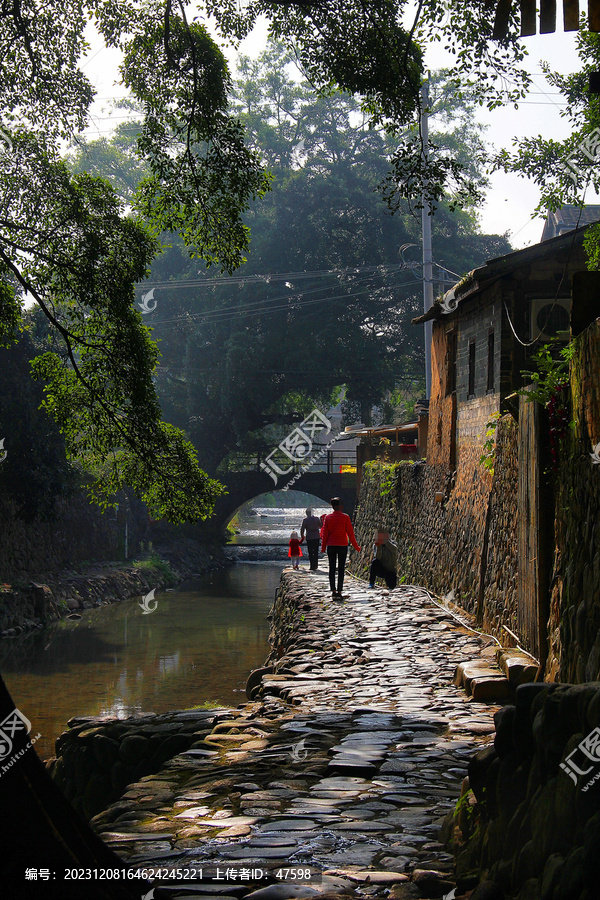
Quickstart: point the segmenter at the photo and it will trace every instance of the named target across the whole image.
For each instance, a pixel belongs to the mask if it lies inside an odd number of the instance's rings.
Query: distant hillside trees
[[[384,130],[371,128],[356,99],[347,94],[316,95],[310,85],[294,76],[289,58],[280,45],[271,45],[257,61],[241,59],[234,100],[253,149],[261,154],[273,176],[272,191],[244,215],[253,237],[247,263],[236,272],[236,281],[214,277],[188,258],[176,244],[155,261],[148,285],[156,283],[157,312],[146,316],[162,353],[156,383],[166,416],[189,434],[207,471],[214,472],[228,454],[267,452],[286,434],[293,419],[299,420],[316,405],[323,409],[338,401],[343,387],[349,421],[369,421],[372,407],[379,407],[388,418],[407,410],[424,389],[423,333],[410,322],[422,309],[420,217],[402,200],[392,216],[381,196],[394,143]],[[460,275],[487,259],[511,250],[506,238],[480,234],[474,204],[452,211],[442,202],[434,217],[435,260]],[[437,145],[468,160],[472,176],[483,188],[481,131],[474,122],[471,103],[454,98],[453,81],[442,72],[432,82],[432,97],[444,130],[433,135]],[[413,243],[404,256],[417,267],[401,269],[400,246]]]

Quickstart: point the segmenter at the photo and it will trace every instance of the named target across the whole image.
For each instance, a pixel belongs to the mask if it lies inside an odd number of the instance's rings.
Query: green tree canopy
[[[338,399],[343,386],[348,408],[367,421],[373,405],[383,406],[391,392],[400,397],[406,389],[420,392],[423,371],[422,332],[410,324],[422,305],[420,270],[402,268],[398,250],[404,243],[420,244],[420,223],[403,203],[390,216],[377,189],[384,181],[395,140],[382,128],[371,128],[357,98],[340,92],[317,96],[309,84],[292,76],[290,54],[280,45],[270,45],[258,60],[240,59],[234,102],[253,149],[261,152],[273,173],[273,190],[244,216],[254,236],[247,264],[233,278],[209,277],[175,245],[155,261],[148,286],[154,286],[157,310],[148,318],[163,355],[156,375],[160,399],[170,419],[186,430],[211,473],[229,452],[269,451],[296,421],[317,405],[323,409]],[[462,273],[482,261],[511,249],[504,238],[478,234],[473,206],[452,213],[443,203],[434,216],[436,259],[452,272]],[[477,162],[483,150],[482,132],[473,122],[473,103],[457,101],[447,72],[432,77],[432,104],[442,126],[434,141],[465,156],[476,179],[484,180]]]
[[[364,241],[365,230],[376,225],[368,202],[347,202],[358,194],[358,169],[375,170],[368,158],[386,138],[360,127],[359,147],[335,147],[335,119],[325,117],[328,92],[339,89],[358,95],[365,124],[380,125],[393,137],[418,119],[422,45],[429,40],[447,40],[457,52],[457,72],[492,104],[507,94],[501,77],[510,71],[517,97],[526,77],[514,69],[522,57],[514,27],[503,43],[490,43],[492,20],[485,4],[425,0],[411,26],[403,24],[409,10],[405,0],[332,0],[326,3],[275,3],[253,0],[241,11],[236,0],[209,0],[193,19],[185,3],[168,0],[69,0],[38,5],[32,0],[7,5],[0,20],[0,340],[11,341],[23,325],[23,298],[35,301],[51,327],[51,337],[34,362],[34,374],[45,382],[45,406],[62,429],[68,453],[96,472],[95,497],[108,497],[127,481],[151,505],[153,513],[177,520],[206,516],[220,487],[203,473],[183,432],[162,422],[152,375],[158,354],[133,304],[135,283],[144,279],[164,232],[180,234],[193,258],[231,273],[247,255],[250,223],[270,217],[275,227],[294,221],[296,211],[282,200],[259,213],[249,212],[252,199],[264,194],[270,182],[253,147],[245,141],[241,122],[227,105],[231,82],[224,56],[202,22],[211,13],[225,38],[240,39],[261,14],[269,19],[271,33],[294,52],[321,97],[315,99],[314,130],[303,128],[304,149],[292,146],[283,132],[281,148],[271,147],[270,155],[292,163],[285,176],[288,204],[296,204],[316,235],[325,223],[319,206],[326,181],[335,222],[323,266],[345,265],[344,244],[351,245],[364,266],[376,261]],[[61,158],[62,147],[86,125],[94,90],[80,68],[86,45],[84,30],[91,23],[106,44],[122,53],[121,80],[143,112],[134,150],[127,152],[136,169],[114,187],[82,165],[72,173]],[[369,367],[370,384],[384,375],[371,351],[361,355],[351,335],[375,341],[389,335],[393,291],[383,277],[367,313],[344,284],[343,298],[345,346],[330,315],[318,338],[326,347],[341,345],[332,370],[350,357]],[[441,184],[448,174],[469,187],[453,156],[433,155],[425,168],[419,138],[398,159],[413,159],[432,196],[441,197]],[[242,376],[238,354],[248,352],[247,328],[230,335],[217,354],[229,386]],[[273,319],[296,333],[307,321],[288,301]],[[339,129],[348,139],[357,109],[329,107],[329,113],[351,123]],[[282,361],[272,361],[281,381],[264,393],[264,405],[280,403]],[[237,439],[257,418],[249,403],[246,423],[235,424]],[[198,334],[196,341],[208,360],[210,339]],[[303,265],[321,265],[314,246]],[[399,178],[387,184],[393,204]],[[256,252],[254,266],[267,260],[266,250]],[[310,204],[300,196],[303,180],[309,190]],[[310,155],[297,167],[294,153]],[[405,184],[405,170],[397,166],[397,174]],[[215,307],[232,302],[221,295]],[[260,339],[247,361],[259,354]]]
[[[581,65],[580,71],[566,77],[552,71],[549,63],[542,63],[542,68],[551,85],[559,89],[567,101],[565,110],[560,114],[571,123],[572,133],[564,140],[545,139],[540,135],[514,140],[514,151],[503,150],[496,155],[494,164],[498,169],[519,174],[532,180],[540,188],[540,199],[536,209],[541,214],[546,214],[548,210],[556,210],[565,204],[584,205],[586,192],[591,186],[596,193],[600,193],[600,96],[589,91],[589,77],[600,69],[600,35],[582,30],[577,34],[577,44]],[[592,226],[586,234],[586,246],[592,268],[600,268],[600,227]]]
[[[45,406],[61,428],[69,455],[82,461],[96,476],[93,496],[102,503],[127,483],[149,504],[153,513],[176,521],[206,517],[221,487],[202,472],[192,447],[180,430],[163,423],[152,378],[158,352],[133,305],[134,285],[144,278],[159,248],[158,235],[166,229],[180,232],[192,253],[229,271],[239,265],[249,242],[242,216],[252,197],[263,193],[269,184],[257,157],[246,146],[240,121],[228,111],[229,76],[224,57],[202,24],[187,22],[184,6],[175,10],[161,3],[59,4],[52,0],[41,9],[16,3],[0,17],[0,96],[2,153],[0,157],[0,339],[10,343],[24,325],[23,298],[35,301],[51,327],[51,338],[33,363],[33,374],[45,383]],[[123,53],[122,78],[144,113],[135,146],[137,173],[143,176],[129,196],[130,212],[107,181],[83,171],[71,173],[60,156],[61,141],[73,138],[85,124],[94,91],[78,67],[85,44],[82,29],[91,17],[108,45],[119,47]]]

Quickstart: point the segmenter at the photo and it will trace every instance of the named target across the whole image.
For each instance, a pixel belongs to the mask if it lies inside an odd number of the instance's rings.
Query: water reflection
[[[242,506],[237,512],[230,523],[236,533],[231,536],[229,543],[236,546],[243,545],[288,545],[292,530],[300,531],[301,523],[305,516],[305,509],[310,506],[316,516],[331,512],[331,507],[315,496],[299,492],[274,491],[267,494],[260,495]],[[272,505],[264,505],[266,501],[270,501]],[[289,505],[274,505],[285,502]]]
[[[268,652],[268,614],[281,573],[281,564],[264,562],[258,565],[239,564],[229,569],[216,571],[175,591],[155,594],[159,605],[154,613],[145,616],[135,600],[84,612],[80,620],[57,622],[47,631],[19,641],[0,642],[0,668],[17,706],[25,713],[42,737],[35,745],[43,759],[54,754],[54,739],[65,729],[67,720],[76,714],[125,716],[138,712],[160,712],[199,705],[207,701],[219,701],[226,705],[237,705],[244,700],[243,692],[248,672],[262,664]]]
[[[122,717],[141,712],[161,712],[195,706],[209,701],[236,706],[245,699],[244,686],[249,672],[263,663],[268,653],[269,624],[266,618],[279,583],[282,565],[286,565],[289,536],[293,529],[299,530],[306,506],[313,505],[317,515],[330,510],[308,495],[292,491],[280,494],[283,501],[293,505],[287,508],[263,505],[240,510],[238,540],[244,545],[224,548],[226,554],[238,561],[229,569],[216,571],[174,591],[156,592],[156,611],[144,615],[136,599],[84,612],[79,620],[65,619],[46,630],[21,639],[0,641],[0,669],[16,704],[42,735],[35,749],[44,758],[54,755],[54,741],[74,715],[109,715]]]

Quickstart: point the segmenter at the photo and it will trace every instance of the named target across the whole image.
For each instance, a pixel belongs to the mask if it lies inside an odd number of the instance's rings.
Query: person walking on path
[[[302,555],[301,542],[296,531],[293,531],[290,536],[288,556],[292,561],[292,565],[294,569],[299,569],[299,560]]]
[[[329,580],[333,599],[341,600],[343,586],[345,566],[349,541],[358,553],[361,549],[356,540],[351,521],[349,516],[343,512],[343,507],[341,499],[336,497],[330,500],[333,512],[326,516],[323,524],[322,535],[322,552],[327,551],[329,563]],[[337,568],[337,591],[336,588],[336,566]]]
[[[306,537],[306,541],[310,564],[310,571],[314,571],[318,570],[318,558],[320,538],[321,520],[313,514],[313,510],[310,507],[305,510],[306,516],[302,522],[301,527],[301,542]]]
[[[389,540],[389,533],[376,530],[374,536],[373,553],[373,557],[370,568],[369,579],[369,588],[373,589],[375,586],[375,581],[376,577],[383,577],[389,590],[395,589],[397,582],[396,566],[397,564],[397,548],[395,544]]]

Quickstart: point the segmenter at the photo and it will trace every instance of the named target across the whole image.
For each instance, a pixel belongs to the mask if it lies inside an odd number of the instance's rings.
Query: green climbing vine
[[[557,353],[557,345],[555,340],[538,348],[532,356],[532,360],[536,366],[535,370],[523,370],[520,374],[530,379],[532,387],[522,388],[516,392],[533,401],[538,401],[543,407],[547,408],[555,394],[569,383],[569,370],[570,362],[573,357],[575,346],[572,342],[560,348]]]
[[[531,379],[531,385],[528,389],[522,388],[517,392],[530,401],[537,401],[548,411],[550,447],[553,469],[557,472],[560,448],[566,437],[570,422],[569,417],[569,377],[570,363],[576,350],[573,342],[561,347],[556,353],[556,341],[541,346],[534,354],[532,359],[536,365],[536,371],[522,371],[522,375]]]
[[[501,414],[500,412],[496,412],[491,416],[486,425],[486,440],[483,446],[483,451],[479,461],[489,473],[493,476],[494,470],[496,451],[496,434]]]

